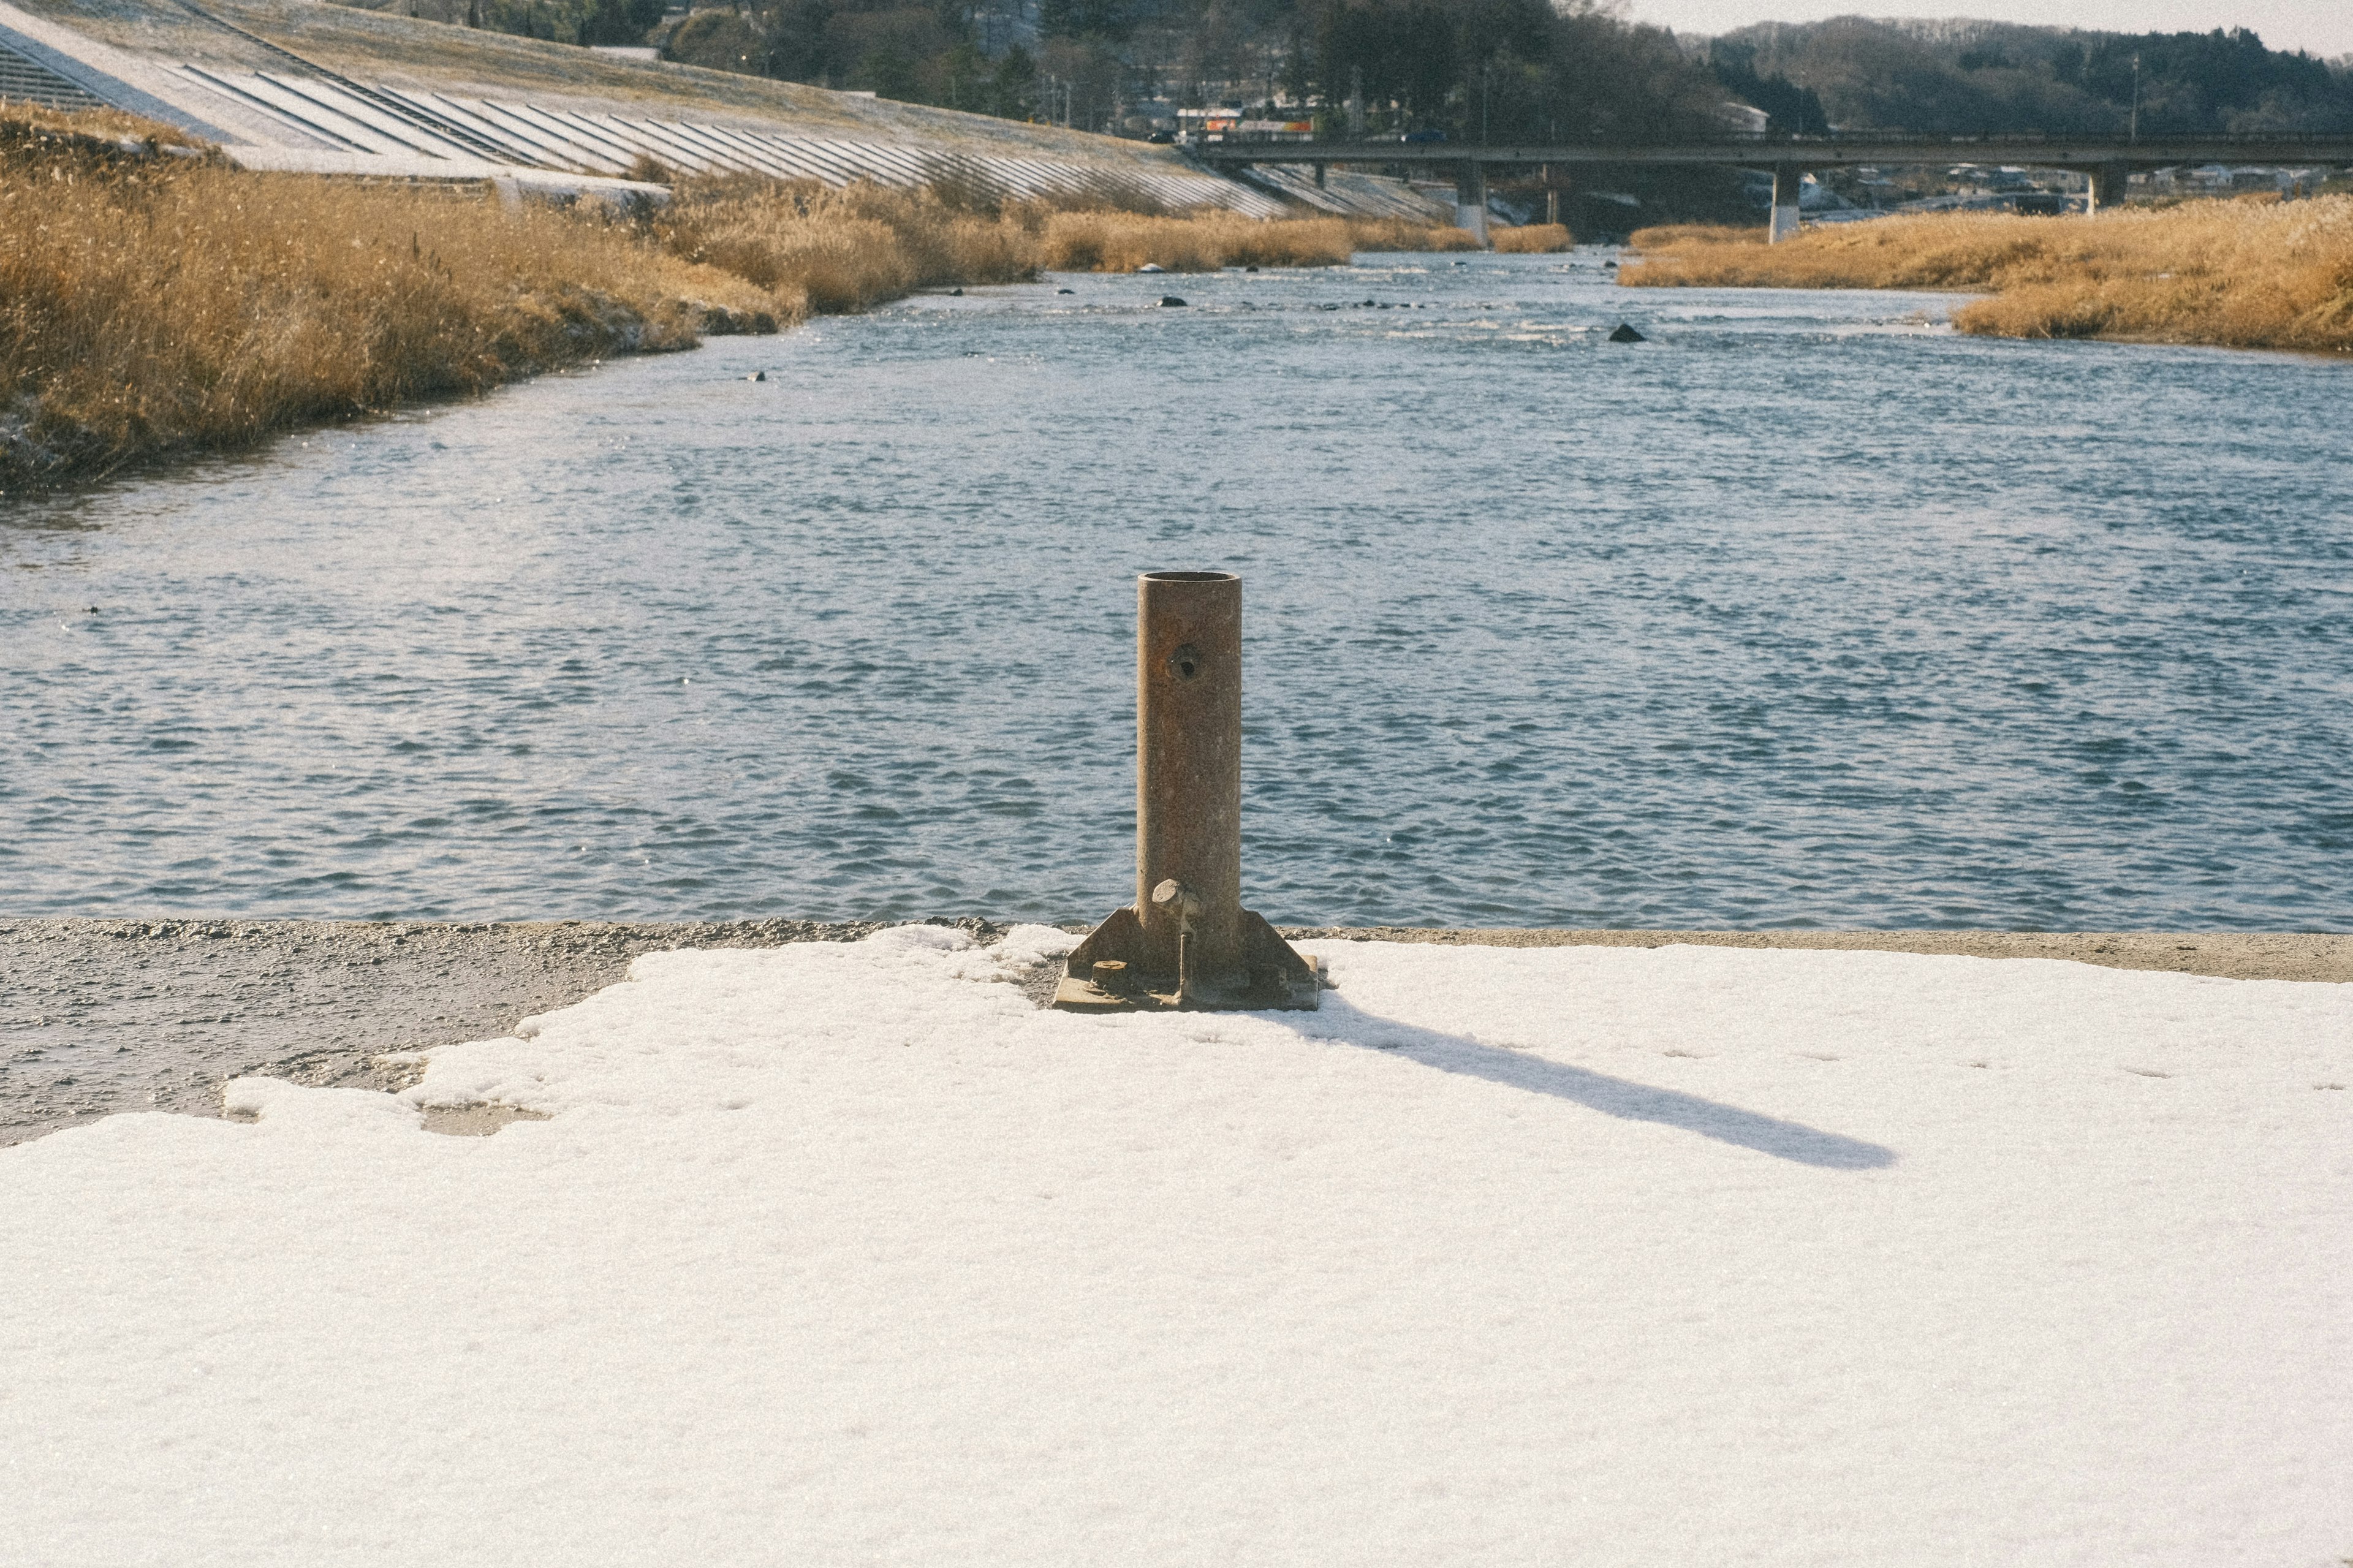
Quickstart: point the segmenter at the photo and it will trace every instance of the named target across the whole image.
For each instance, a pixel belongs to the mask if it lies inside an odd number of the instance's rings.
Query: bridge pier
[[[1486,174],[1484,163],[1469,159],[1461,165],[1457,182],[1457,224],[1475,235],[1482,249],[1489,247]]]
[[[1774,167],[1772,200],[1767,241],[1775,244],[1797,233],[1800,226],[1799,197],[1803,176],[1802,167],[1793,163],[1781,163]]]
[[[2107,207],[2122,204],[2128,187],[2130,164],[2119,162],[2095,167],[2089,172],[2090,186],[2085,215],[2092,216]]]

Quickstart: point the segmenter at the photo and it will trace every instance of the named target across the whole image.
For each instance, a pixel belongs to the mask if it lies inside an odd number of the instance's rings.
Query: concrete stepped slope
[[[1319,184],[1312,165],[1271,163],[1250,166],[1246,175],[1259,187],[1305,208],[1345,216],[1398,218],[1419,224],[1451,225],[1457,221],[1453,205],[1441,204],[1403,180],[1331,167]]]
[[[584,48],[302,0],[0,0],[0,95],[79,108],[100,102],[167,121],[219,143],[232,160],[249,168],[415,178],[492,179],[559,189],[628,188],[650,163],[679,173],[736,171],[844,184],[861,178],[890,185],[959,184],[998,198],[1151,199],[1172,208],[1215,206],[1261,218],[1308,210],[1430,216],[1398,183],[1341,177],[1322,192],[1305,176],[1242,181],[1199,169],[1169,148],[679,65],[614,58]]]
[[[29,102],[58,110],[85,110],[103,107],[102,100],[82,85],[54,68],[47,51],[12,47],[0,40],[0,101]]]

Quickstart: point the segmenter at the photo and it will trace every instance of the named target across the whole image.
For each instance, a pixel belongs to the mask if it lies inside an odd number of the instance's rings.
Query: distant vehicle
[[[1210,140],[1224,140],[1224,133],[1234,132],[1242,121],[1242,110],[1232,106],[1198,109],[1179,109],[1176,113],[1179,132],[1195,133]]]
[[[1148,142],[1155,144],[1171,144],[1176,140],[1173,133],[1166,131],[1154,131],[1145,138]]]
[[[1448,141],[1447,133],[1441,130],[1421,130],[1406,132],[1400,140],[1409,143],[1439,143]]]

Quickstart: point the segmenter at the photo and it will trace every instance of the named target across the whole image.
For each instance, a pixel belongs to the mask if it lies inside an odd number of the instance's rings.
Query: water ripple
[[[13,912],[203,911],[402,917],[1099,916],[1129,887],[1133,573],[1212,564],[1249,579],[1248,890],[1271,916],[1323,922],[2348,929],[2353,912],[2353,493],[2337,425],[2349,368],[2284,356],[1957,338],[1935,298],[1619,290],[1586,254],[1187,279],[1188,310],[1157,310],[1151,279],[1095,278],[913,301],[870,317],[538,381],[481,401],[285,442],[266,455],[8,506],[0,521],[0,637],[13,679],[0,736],[0,879]],[[1631,350],[1602,341],[1621,318],[1653,340]]]

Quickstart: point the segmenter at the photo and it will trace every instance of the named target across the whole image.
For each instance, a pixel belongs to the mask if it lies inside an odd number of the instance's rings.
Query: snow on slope
[[[502,1039],[446,1049],[404,1099],[243,1079],[229,1096],[254,1123],[124,1115],[0,1153],[0,1563],[2333,1563],[2353,1550],[2353,987],[2119,973],[2069,964],[1853,952],[1319,945],[1340,986],[1319,1014],[1084,1018],[1035,1012],[1007,978],[1069,938],[1027,927],[995,952],[937,928],[902,928],[860,944],[649,956],[624,984]],[[487,1098],[553,1113],[480,1140],[422,1133],[417,1106]]]

